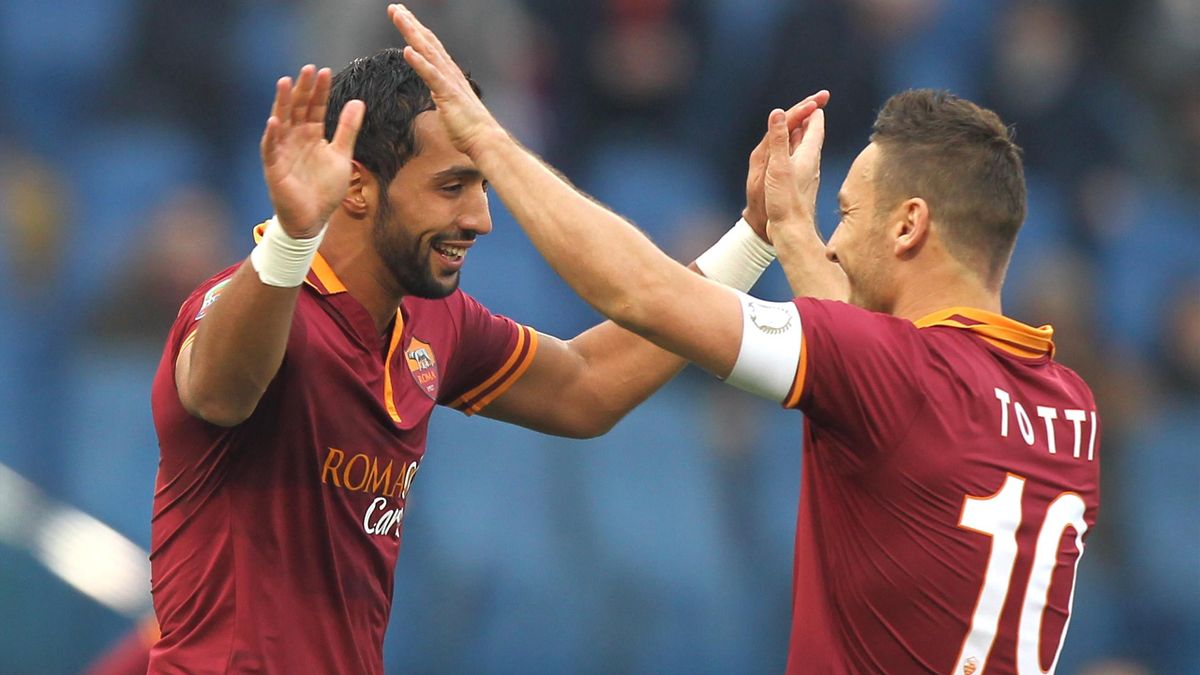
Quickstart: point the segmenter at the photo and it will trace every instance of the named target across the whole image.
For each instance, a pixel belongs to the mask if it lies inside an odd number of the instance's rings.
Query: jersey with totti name
[[[788,673],[937,673],[959,675],[1053,672],[1067,630],[1077,567],[1099,508],[1099,420],[1091,391],[1075,373],[1054,361],[1051,327],[1033,328],[989,312],[955,307],[913,322],[840,303],[803,298],[796,300],[804,335],[797,379],[785,404],[805,412],[802,484],[795,553],[793,614]]]
[[[175,361],[236,266],[205,282],[184,304],[168,338],[153,386],[152,407],[161,450],[152,517],[152,592],[162,635],[152,650],[150,672],[383,673],[382,645],[391,607],[394,573],[407,497],[425,451],[428,422],[436,403],[476,413],[513,384],[532,361],[537,345],[536,332],[490,312],[460,290],[439,301],[404,297],[389,335],[380,335],[370,314],[345,288],[319,254],[299,295],[282,365],[249,420],[233,428],[216,427],[188,414],[181,405],[174,381]]]

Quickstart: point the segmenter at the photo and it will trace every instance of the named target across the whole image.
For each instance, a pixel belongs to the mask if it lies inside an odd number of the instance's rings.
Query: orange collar
[[[1027,358],[1054,357],[1053,326],[1045,325],[1036,328],[998,314],[974,308],[962,307],[952,307],[932,313],[913,322],[919,328],[941,326],[965,329],[979,336],[991,344],[1012,354]]]
[[[309,272],[304,282],[323,295],[331,295],[346,292],[346,288],[325,258],[318,251],[314,258]],[[253,236],[256,244],[260,242],[264,234],[267,220],[253,228]]]

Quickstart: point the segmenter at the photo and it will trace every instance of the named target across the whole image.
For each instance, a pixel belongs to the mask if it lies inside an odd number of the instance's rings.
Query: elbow
[[[202,401],[189,406],[185,404],[185,409],[193,416],[216,426],[228,428],[238,426],[247,420],[253,412],[253,408],[232,405],[219,401]]]
[[[607,401],[592,392],[582,395],[572,392],[565,392],[551,416],[540,430],[558,436],[578,440],[587,440],[605,435],[621,420],[628,411],[616,409]]]
[[[238,401],[234,396],[225,395],[204,387],[196,387],[196,391],[189,395],[185,395],[181,391],[180,400],[185,410],[191,415],[212,425],[228,428],[240,425],[252,415],[257,405],[257,399],[250,401]]]
[[[579,440],[584,440],[597,438],[606,434],[613,429],[621,417],[614,415],[598,414],[590,417],[573,426],[565,436]]]

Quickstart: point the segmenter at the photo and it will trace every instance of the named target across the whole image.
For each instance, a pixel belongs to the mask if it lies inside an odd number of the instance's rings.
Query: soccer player
[[[265,178],[277,216],[256,228],[257,244],[248,260],[213,276],[185,301],[169,334],[153,386],[152,407],[161,450],[152,518],[152,591],[161,634],[150,655],[150,672],[379,673],[405,504],[423,455],[431,411],[440,404],[564,436],[598,436],[677,372],[685,361],[608,322],[565,342],[492,314],[457,287],[469,247],[491,228],[484,175],[445,133],[427,87],[394,48],[354,62],[337,76],[307,65],[294,81],[282,78],[261,144]],[[740,223],[697,262],[706,276],[748,289],[774,255],[748,224]],[[752,159],[746,217],[764,230],[763,178],[765,146]],[[821,92],[793,108],[793,127],[828,99]]]
[[[440,119],[456,146],[472,158],[545,258],[579,294],[608,317],[734,384],[805,412],[802,488],[796,543],[793,620],[787,669],[792,673],[1040,673],[1054,670],[1068,624],[1077,565],[1098,510],[1099,423],[1092,394],[1079,377],[1053,360],[1052,328],[1028,326],[1001,315],[1001,283],[1026,208],[1021,154],[996,114],[941,91],[909,91],[890,98],[877,117],[871,141],[856,159],[840,191],[841,222],[826,246],[815,232],[814,206],[825,117],[820,109],[790,133],[781,110],[770,114],[766,180],[768,228],[797,297],[788,303],[764,302],[719,286],[678,266],[627,223],[579,194],[503,131],[472,92],[436,37],[401,6],[388,11],[409,44],[404,55],[432,88]]]

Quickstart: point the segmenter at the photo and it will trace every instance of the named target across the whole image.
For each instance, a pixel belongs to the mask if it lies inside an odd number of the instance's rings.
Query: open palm
[[[295,238],[308,238],[317,234],[344,197],[349,183],[354,146],[366,107],[361,101],[352,100],[343,107],[333,139],[328,142],[325,137],[325,121],[331,81],[331,71],[307,64],[300,72],[294,85],[290,76],[277,81],[275,101],[260,145],[267,188],[280,224],[288,235]]]

